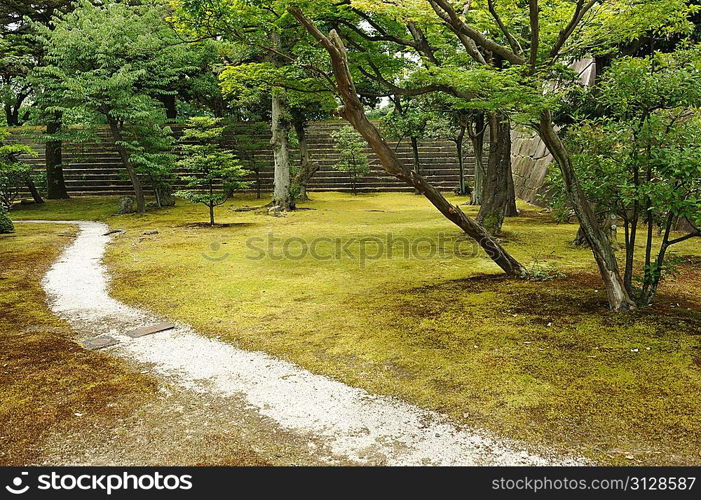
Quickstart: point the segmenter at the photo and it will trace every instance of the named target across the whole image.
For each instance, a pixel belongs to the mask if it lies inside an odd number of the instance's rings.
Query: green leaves
[[[240,180],[249,172],[242,167],[231,151],[224,148],[223,143],[223,134],[224,130],[220,120],[208,117],[195,117],[190,119],[184,132],[179,147],[182,156],[178,163],[181,168],[193,174],[181,176],[180,180],[186,183],[186,189],[178,191],[176,195],[195,203],[202,203],[211,207],[222,204],[232,195],[235,190],[246,187],[247,183]]]
[[[334,169],[345,172],[349,172],[355,176],[361,176],[369,173],[368,159],[368,155],[364,152],[366,144],[360,135],[351,126],[344,126],[332,132],[331,134],[340,153],[340,158],[338,162],[332,166]]]

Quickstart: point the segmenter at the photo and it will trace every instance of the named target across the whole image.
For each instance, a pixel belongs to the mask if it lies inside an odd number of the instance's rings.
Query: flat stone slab
[[[96,350],[112,346],[118,344],[118,340],[106,335],[102,335],[94,338],[83,341],[82,344],[86,349],[91,350]]]
[[[137,328],[126,333],[129,336],[133,338],[138,338],[147,335],[153,334],[162,331],[173,329],[175,325],[171,323],[165,323],[165,322],[149,326]]]

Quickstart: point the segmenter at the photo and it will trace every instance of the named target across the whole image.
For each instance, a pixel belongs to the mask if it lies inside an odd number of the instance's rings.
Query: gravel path
[[[544,453],[533,455],[516,444],[497,439],[484,432],[454,425],[438,413],[424,410],[391,397],[378,396],[313,373],[264,353],[240,350],[229,344],[202,336],[186,325],[178,324],[175,329],[133,339],[124,334],[128,330],[161,322],[162,318],[123,304],[108,295],[109,278],[101,261],[110,239],[107,225],[96,222],[61,221],[79,226],[79,234],[46,275],[43,282],[52,310],[67,321],[86,338],[106,334],[118,340],[120,344],[106,349],[111,353],[148,366],[150,370],[191,391],[243,398],[254,412],[283,429],[321,443],[330,463],[346,463],[400,465],[570,465],[581,462]]]

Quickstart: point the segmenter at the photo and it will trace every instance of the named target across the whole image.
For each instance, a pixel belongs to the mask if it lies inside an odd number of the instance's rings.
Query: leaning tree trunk
[[[47,185],[47,198],[52,199],[68,199],[69,197],[65,183],[62,165],[62,140],[51,139],[46,141],[45,146],[45,161]],[[59,132],[62,125],[62,118],[61,114],[57,112],[47,123],[46,128],[46,133],[50,136]]]
[[[598,266],[606,288],[610,308],[615,311],[634,309],[636,305],[627,292],[620,274],[615,254],[611,242],[599,225],[596,217],[580,185],[568,153],[554,128],[550,111],[545,111],[541,114],[538,129],[538,133],[557,163],[562,173],[564,185],[570,202],[573,207]]]
[[[344,105],[338,112],[344,118],[362,135],[379,159],[382,167],[385,171],[413,187],[422,194],[447,218],[459,227],[480,245],[491,259],[509,276],[522,276],[526,273],[522,265],[502,247],[500,243],[481,226],[468,216],[457,206],[452,204],[433,186],[420,175],[408,168],[400,161],[395,152],[385,141],[375,126],[367,118],[355,88],[348,63],[344,45],[334,29],[328,37],[321,33],[311,21],[306,18],[299,8],[293,7],[287,9],[326,50],[330,56],[333,70],[336,80],[336,90]]]
[[[34,202],[38,204],[43,204],[44,202],[31,176],[27,176],[26,180],[26,184],[29,192],[32,197]]]
[[[298,200],[302,201],[308,201],[307,186],[312,177],[319,170],[319,165],[311,160],[306,132],[306,127],[304,123],[294,120],[293,123],[299,144],[300,160],[300,167],[292,181],[292,185],[299,190]]]
[[[511,174],[510,167],[510,122],[503,114],[491,113],[489,119],[490,140],[488,161],[482,188],[482,204],[477,218],[478,222],[494,234],[500,233],[509,200],[509,184],[508,179]]]
[[[274,161],[274,188],[272,200],[272,205],[280,210],[288,210],[291,208],[290,189],[290,174],[289,151],[288,137],[289,125],[284,116],[285,104],[282,96],[272,96],[272,111],[271,128],[272,134],[271,143],[273,151]]]
[[[470,132],[470,139],[473,150],[475,163],[474,178],[474,186],[472,192],[470,205],[480,205],[482,201],[483,182],[484,178],[485,170],[483,159],[484,149],[484,134],[485,128],[484,119],[484,115],[480,114],[476,119],[474,124],[475,128],[474,133]]]
[[[137,211],[142,214],[145,213],[145,197],[141,182],[136,171],[130,161],[128,152],[124,146],[120,144],[123,140],[121,132],[117,123],[114,119],[108,118],[111,134],[122,163],[126,170],[133,187],[135,195],[137,207]]]

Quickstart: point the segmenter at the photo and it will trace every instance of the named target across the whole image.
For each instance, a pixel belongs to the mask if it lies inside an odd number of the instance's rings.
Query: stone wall
[[[544,205],[543,197],[546,193],[547,189],[545,182],[549,167],[553,160],[546,147],[534,131],[516,128],[512,132],[512,166],[516,196],[532,204]],[[588,86],[593,85],[596,74],[596,66],[593,58],[585,58],[574,63],[571,67],[577,74],[581,85]]]

